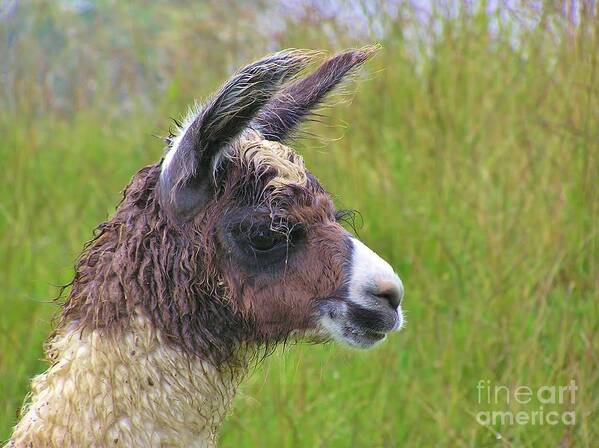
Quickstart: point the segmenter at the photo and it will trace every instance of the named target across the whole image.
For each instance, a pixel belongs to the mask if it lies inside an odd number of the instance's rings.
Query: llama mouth
[[[331,338],[342,344],[359,349],[368,349],[384,341],[388,333],[398,332],[404,325],[403,314],[399,306],[395,311],[387,306],[375,305],[374,309],[368,308],[345,301],[331,299],[320,302],[319,311],[319,324]]]
[[[343,338],[348,345],[359,348],[369,348],[382,341],[386,338],[386,333],[378,331],[355,327],[346,326],[343,331]]]

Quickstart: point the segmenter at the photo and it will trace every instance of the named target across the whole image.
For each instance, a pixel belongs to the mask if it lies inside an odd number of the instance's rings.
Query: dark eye
[[[223,241],[228,247],[228,258],[232,261],[240,263],[243,268],[253,272],[264,270],[273,271],[289,262],[295,255],[303,243],[305,235],[305,228],[301,223],[280,219],[270,219],[260,216],[261,220],[255,219],[251,215],[245,217],[245,221],[230,224],[225,232]]]
[[[282,235],[276,233],[269,229],[262,228],[256,231],[256,232],[249,236],[249,242],[252,247],[257,251],[267,251],[271,249],[277,245],[282,239]]]

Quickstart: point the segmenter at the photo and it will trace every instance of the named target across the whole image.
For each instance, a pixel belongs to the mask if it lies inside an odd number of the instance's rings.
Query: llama
[[[158,163],[147,166],[133,176],[112,219],[100,224],[77,263],[71,290],[47,347],[50,369],[33,379],[31,395],[7,447],[132,446],[215,447],[219,429],[249,365],[275,345],[291,339],[334,340],[357,348],[369,348],[402,327],[403,285],[391,266],[339,225],[339,213],[318,180],[305,168],[302,158],[285,144],[301,123],[343,79],[352,73],[376,51],[373,47],[344,51],[325,61],[309,75],[299,75],[316,57],[312,51],[289,50],[270,55],[239,70],[205,105],[192,108],[188,116],[167,139],[167,155]]]

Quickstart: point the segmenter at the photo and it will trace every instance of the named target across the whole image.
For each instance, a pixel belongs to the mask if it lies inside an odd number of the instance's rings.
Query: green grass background
[[[297,346],[278,351],[255,369],[243,387],[222,432],[221,446],[323,447],[468,446],[597,446],[599,442],[599,248],[598,244],[599,124],[599,29],[597,11],[580,4],[576,21],[556,2],[488,13],[482,7],[433,8],[429,18],[421,19],[412,3],[400,2],[400,15],[371,17],[361,34],[331,18],[289,20],[276,35],[266,33],[271,20],[263,15],[269,3],[116,2],[99,1],[93,11],[77,12],[54,2],[23,3],[0,18],[2,87],[0,102],[0,441],[8,438],[32,376],[44,370],[43,343],[60,308],[51,302],[59,285],[71,280],[73,262],[95,225],[110,216],[125,184],[137,169],[162,157],[162,142],[153,136],[167,134],[170,117],[179,117],[192,100],[210,93],[237,66],[278,47],[304,47],[333,50],[380,40],[384,48],[348,89],[354,101],[332,108],[322,122],[307,127],[314,134],[295,145],[340,206],[358,209],[364,219],[358,235],[393,265],[406,286],[407,328],[371,352],[356,352],[333,345]],[[545,410],[576,411],[577,425],[478,425],[474,414],[489,407],[478,403],[476,386],[481,379],[510,387],[564,385],[574,379],[579,387],[574,404],[546,405]],[[536,410],[539,406],[501,403],[496,410]]]

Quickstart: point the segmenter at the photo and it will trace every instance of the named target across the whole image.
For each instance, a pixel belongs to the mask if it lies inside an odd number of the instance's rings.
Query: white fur
[[[184,119],[182,120],[181,125],[177,130],[175,135],[172,140],[170,149],[165,155],[161,168],[161,173],[164,173],[166,169],[170,164],[185,134],[189,128],[201,111],[201,105],[196,102],[193,106],[189,107],[188,111]]]
[[[348,341],[344,334],[343,328],[343,324],[337,319],[332,318],[326,313],[320,317],[319,321],[320,325],[324,330],[324,334],[332,338],[333,340],[342,344],[347,344],[351,345],[350,341]],[[344,315],[347,311],[347,306],[342,302],[337,305],[336,315]]]
[[[139,314],[131,320],[129,328],[121,333],[80,330],[73,328],[63,330],[51,340],[49,354],[53,363],[49,370],[33,379],[31,400],[24,410],[24,415],[6,447],[62,447],[89,446],[140,447],[149,446],[211,447],[216,445],[218,430],[226,414],[238,384],[243,376],[243,371],[218,372],[208,364],[168,346],[162,334],[152,326],[148,319]]]
[[[400,279],[389,264],[363,243],[359,240],[355,238],[351,238],[353,248],[351,272],[349,288],[349,300],[360,305],[367,306],[372,303],[372,299],[364,292],[372,288],[375,283],[381,280],[395,284],[399,292],[400,298],[403,298],[404,292],[404,288]],[[402,318],[401,307],[399,306],[397,310],[400,318],[400,324],[398,328],[401,326]]]

